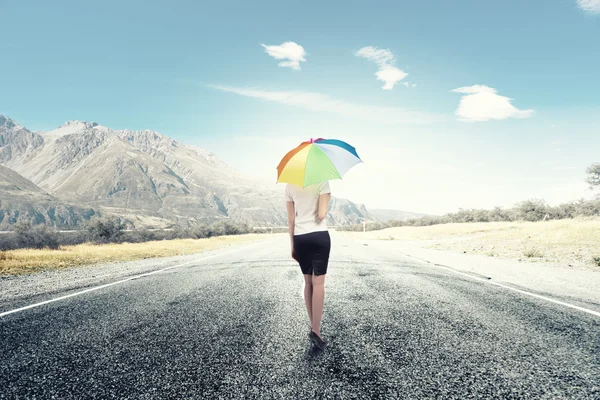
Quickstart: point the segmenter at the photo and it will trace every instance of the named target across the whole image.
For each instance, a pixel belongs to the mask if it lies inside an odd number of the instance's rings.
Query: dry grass
[[[348,233],[353,236],[367,239],[423,241],[423,245],[431,248],[484,255],[510,259],[527,259],[531,261],[542,261],[566,265],[581,264],[598,267],[600,263],[600,218],[587,218],[585,219],[561,220],[538,222],[510,222],[447,224],[427,227],[401,227],[363,233]]]
[[[142,243],[131,243],[98,245],[86,244],[62,247],[58,250],[38,250],[28,249],[0,252],[0,275],[28,273],[48,269],[56,269],[60,268],[118,261],[130,261],[149,258],[164,257],[192,254],[224,247],[229,245],[250,242],[267,238],[270,235],[258,234],[248,234],[217,237],[202,239],[185,239],[158,241]]]

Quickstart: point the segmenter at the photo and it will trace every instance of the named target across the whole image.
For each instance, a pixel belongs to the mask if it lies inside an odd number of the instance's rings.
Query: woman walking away
[[[311,329],[309,337],[318,348],[323,350],[328,342],[322,338],[320,328],[324,303],[324,283],[328,265],[331,245],[330,236],[325,219],[329,211],[330,190],[329,183],[327,181],[311,185],[304,188],[293,184],[286,184],[286,199],[291,247],[291,255],[299,264],[305,281],[304,296]]]

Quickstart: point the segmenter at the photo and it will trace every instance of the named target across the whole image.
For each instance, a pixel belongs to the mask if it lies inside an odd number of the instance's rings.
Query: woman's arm
[[[295,220],[295,209],[294,202],[292,201],[286,201],[287,206],[288,222],[288,226],[290,238],[290,242],[292,251],[292,256],[294,253],[294,244],[293,240],[294,236]]]
[[[324,219],[325,219],[328,213],[329,209],[329,207],[330,193],[324,193],[319,196],[318,215],[318,221],[320,222]]]

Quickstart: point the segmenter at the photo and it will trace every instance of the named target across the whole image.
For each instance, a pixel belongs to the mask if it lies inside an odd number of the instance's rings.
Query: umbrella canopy
[[[289,183],[304,187],[314,184],[330,180],[341,179],[348,170],[357,164],[362,162],[354,147],[343,141],[334,139],[326,139],[320,138],[303,142],[298,146],[287,153],[282,159],[277,167],[278,173],[277,183]]]

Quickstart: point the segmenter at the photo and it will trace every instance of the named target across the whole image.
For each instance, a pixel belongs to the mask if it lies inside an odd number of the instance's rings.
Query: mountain
[[[31,154],[44,143],[44,139],[38,134],[30,131],[16,123],[10,119],[0,115],[0,164],[4,164],[11,161],[16,163],[24,161],[26,155]]]
[[[369,212],[364,205],[358,205],[346,199],[337,198],[332,196],[330,202],[330,211],[327,223],[331,225],[340,225],[357,224],[362,223],[362,220],[372,218]]]
[[[264,226],[285,226],[287,222],[284,194],[258,180],[232,168],[206,149],[181,143],[154,131],[114,130],[94,122],[70,121],[50,132],[32,132],[6,117],[0,116],[0,164],[12,169],[59,202],[88,207],[108,215],[116,215],[129,220],[138,226],[163,227],[174,224],[189,225],[226,220]],[[350,200],[333,198],[328,223],[339,225],[355,223],[369,216],[365,206],[353,204]]]
[[[60,228],[74,227],[98,214],[95,210],[66,204],[59,201],[16,172],[0,165],[0,230],[6,230],[17,222],[43,223]]]
[[[371,216],[376,220],[383,222],[392,220],[401,221],[405,221],[410,219],[423,217],[428,214],[416,213],[390,209],[370,209],[369,211]]]

